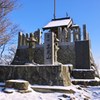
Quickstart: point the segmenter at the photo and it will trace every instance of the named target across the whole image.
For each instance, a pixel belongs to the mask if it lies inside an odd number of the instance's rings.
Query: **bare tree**
[[[13,60],[14,57],[16,52],[16,45],[11,45],[8,49],[8,53],[3,55],[4,56],[0,57],[0,64],[3,64],[10,65]]]
[[[15,8],[16,0],[0,0],[0,49],[2,46],[2,51],[1,51],[0,55],[1,57],[4,50],[5,46],[5,45],[13,36],[14,34],[18,32],[18,26],[17,25],[13,25],[13,23],[9,20],[8,15],[11,11]]]

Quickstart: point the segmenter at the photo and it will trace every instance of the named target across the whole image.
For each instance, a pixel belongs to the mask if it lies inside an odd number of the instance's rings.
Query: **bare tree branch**
[[[16,1],[18,0],[0,0],[0,48],[3,47],[2,50],[2,52],[0,53],[2,57],[3,50],[4,51],[5,45],[17,32],[18,34],[19,28],[18,30],[18,25],[13,25],[13,23],[9,20],[8,15],[15,7],[16,5]]]
[[[1,58],[4,51],[5,47],[5,46],[4,44],[1,52],[0,56]]]

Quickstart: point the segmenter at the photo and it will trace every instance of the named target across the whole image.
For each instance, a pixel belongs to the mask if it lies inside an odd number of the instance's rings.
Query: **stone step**
[[[99,80],[93,79],[71,79],[71,81],[74,85],[78,85],[91,86],[99,86],[100,84],[100,78]]]
[[[45,93],[49,92],[48,93],[58,92],[61,93],[75,93],[75,91],[69,88],[72,88],[72,86],[66,86],[68,87],[64,86],[45,86],[41,85],[43,86],[40,85],[36,86],[32,85],[31,88],[35,91]]]
[[[78,79],[94,79],[95,78],[95,74],[94,70],[90,69],[73,69],[71,75],[73,78]]]

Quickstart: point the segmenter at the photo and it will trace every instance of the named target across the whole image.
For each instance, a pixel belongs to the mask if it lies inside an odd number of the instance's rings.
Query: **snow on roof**
[[[48,29],[61,26],[68,26],[72,25],[72,19],[70,18],[64,18],[60,19],[57,19],[53,20],[47,24],[47,25],[42,28],[45,29],[43,30]]]
[[[71,28],[79,27],[79,25],[75,24],[71,26],[73,27]]]

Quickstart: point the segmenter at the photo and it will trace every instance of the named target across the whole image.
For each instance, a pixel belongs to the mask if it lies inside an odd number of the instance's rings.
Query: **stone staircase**
[[[95,75],[95,71],[91,69],[73,69],[71,73],[72,80],[71,78],[71,80],[74,85],[81,85],[90,86],[88,85],[92,86],[96,86],[100,85],[100,79],[99,78],[95,78],[96,76]]]

